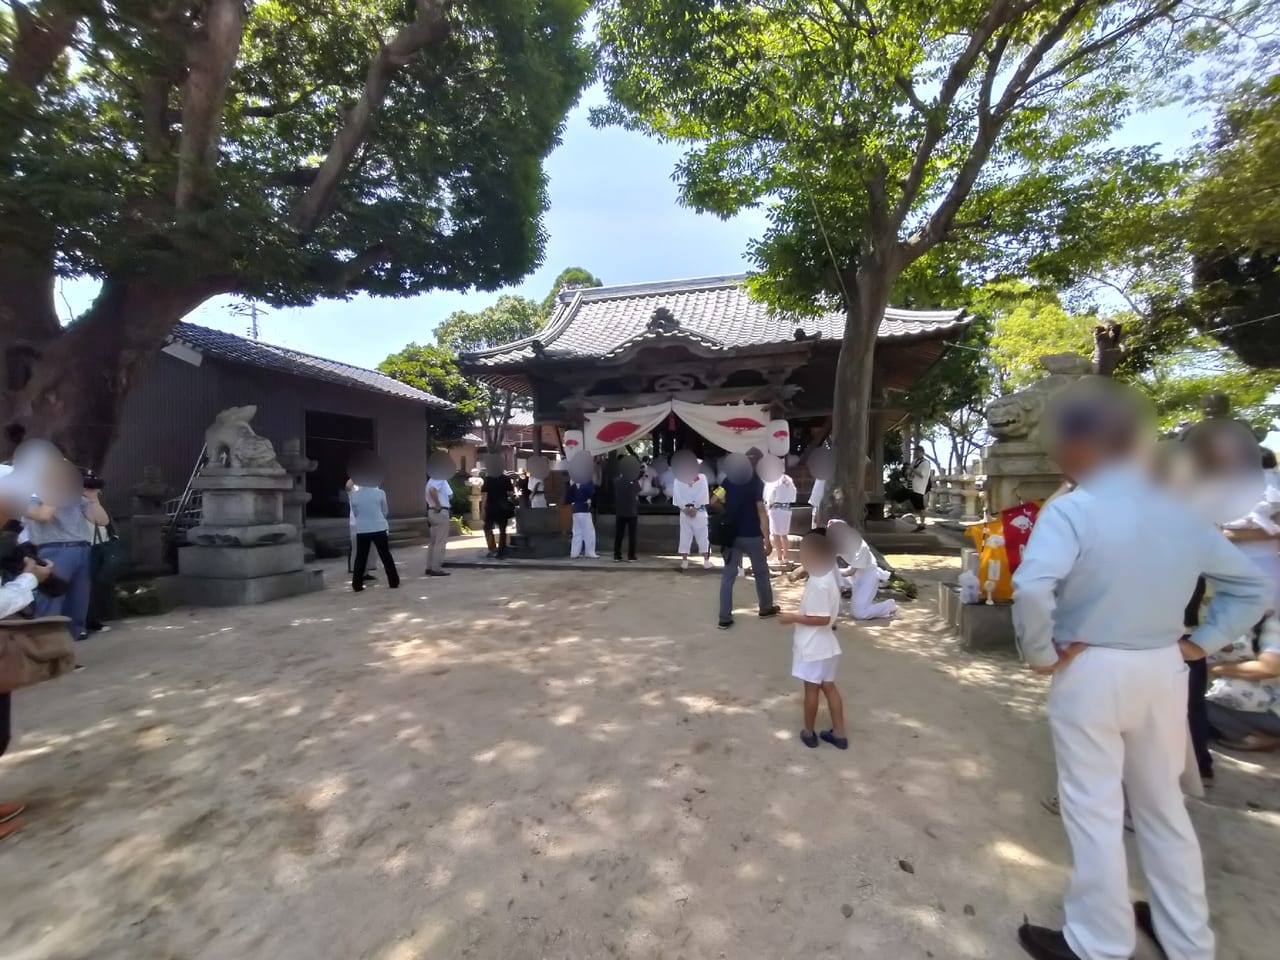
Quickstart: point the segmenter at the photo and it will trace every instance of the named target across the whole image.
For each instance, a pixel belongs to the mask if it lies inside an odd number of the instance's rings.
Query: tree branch
[[[380,242],[359,253],[343,263],[335,282],[337,289],[341,292],[345,292],[348,287],[366,271],[384,262],[390,257],[392,252],[390,246],[385,242]]]
[[[314,94],[318,91],[320,87],[311,87],[290,100],[279,104],[247,105],[240,108],[241,115],[254,118],[271,118],[292,112],[307,103]]]
[[[34,13],[29,5],[19,0],[9,0],[16,28],[16,34],[5,74],[6,81],[19,84],[33,92],[46,79],[69,44],[79,19],[77,13],[64,9],[45,9],[46,4]]]
[[[369,134],[374,116],[385,98],[396,73],[425,49],[443,42],[450,33],[447,0],[415,0],[415,18],[377,51],[371,62],[360,99],[349,109],[328,153],[318,170],[314,181],[293,212],[293,228],[305,236],[314,230],[329,212],[341,181],[352,159]]]
[[[245,16],[244,0],[207,0],[201,28],[187,45],[188,72],[182,93],[182,128],[178,152],[178,178],[175,193],[175,207],[179,213],[190,209],[198,199],[205,196],[214,179],[220,129],[230,82],[242,40]]]
[[[893,222],[900,224],[904,222],[920,189],[933,153],[946,131],[951,105],[972,73],[973,68],[991,38],[999,28],[1018,19],[1025,10],[1025,6],[1014,6],[1011,0],[994,0],[970,36],[965,49],[952,65],[933,104],[927,106],[925,128],[906,179],[902,185],[902,194],[893,212]]]

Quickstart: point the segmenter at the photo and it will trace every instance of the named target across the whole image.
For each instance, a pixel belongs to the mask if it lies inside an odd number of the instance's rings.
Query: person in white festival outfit
[[[708,478],[700,472],[690,482],[686,483],[673,475],[670,488],[673,503],[679,510],[679,539],[678,550],[681,555],[681,569],[687,569],[692,544],[696,542],[703,555],[703,567],[712,568],[711,547],[709,541],[707,509],[710,499]]]
[[[835,539],[838,546],[842,542],[850,542],[851,537],[857,537],[858,546],[851,557],[839,557],[843,564],[837,572],[841,587],[850,591],[850,614],[854,619],[863,620],[893,617],[897,612],[897,603],[892,598],[877,602],[875,598],[880,585],[889,579],[889,571],[881,569],[872,550],[865,540],[848,529],[847,524],[841,520],[830,520],[828,524],[828,531]]]
[[[1096,392],[1076,391],[1061,398],[1048,418],[1052,459],[1079,485],[1041,511],[1014,580],[1013,619],[1022,656],[1036,672],[1054,675],[1047,708],[1057,761],[1061,813],[1072,850],[1073,870],[1065,901],[1066,927],[1060,931],[1024,923],[1018,934],[1024,949],[1038,960],[1129,960],[1135,952],[1137,924],[1159,942],[1169,960],[1214,960],[1215,946],[1209,923],[1201,852],[1178,785],[1187,755],[1187,669],[1183,656],[1219,649],[1257,622],[1267,608],[1270,592],[1265,576],[1209,523],[1156,487],[1133,458],[1144,424],[1131,405]],[[1127,797],[1152,904],[1129,904],[1123,820]],[[1193,635],[1181,640],[1183,608],[1201,572],[1214,588],[1213,602]]]
[[[790,545],[791,518],[796,496],[796,490],[793,480],[784,472],[779,479],[765,485],[765,500],[767,508],[773,549],[778,559],[780,568],[784,573],[788,568],[788,557]]]

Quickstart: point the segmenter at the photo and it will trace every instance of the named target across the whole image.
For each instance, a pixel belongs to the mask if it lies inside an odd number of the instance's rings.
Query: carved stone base
[[[300,571],[303,567],[303,545],[295,539],[293,542],[251,547],[190,545],[181,549],[178,556],[180,574],[185,577],[225,579],[252,579],[266,576]]]
[[[194,606],[236,606],[262,603],[323,589],[323,571],[319,569],[304,569],[290,572],[246,579],[230,579],[183,576],[175,579],[180,602]]]

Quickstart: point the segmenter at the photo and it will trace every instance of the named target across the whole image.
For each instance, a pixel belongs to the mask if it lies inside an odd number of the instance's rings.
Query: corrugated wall
[[[279,449],[285,438],[304,438],[305,411],[314,410],[375,419],[378,450],[389,470],[385,488],[393,516],[423,516],[426,473],[426,411],[421,404],[365,391],[205,358],[199,367],[162,353],[155,356],[126,402],[120,426],[103,471],[108,509],[121,518],[129,513],[129,491],[142,480],[143,467],[155,463],[177,495],[185,484],[203,444],[204,431],[219,412],[231,406],[258,405],[253,427]]]

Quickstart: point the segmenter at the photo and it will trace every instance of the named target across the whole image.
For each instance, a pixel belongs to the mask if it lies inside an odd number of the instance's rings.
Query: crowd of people
[[[1200,847],[1184,801],[1184,791],[1199,793],[1213,782],[1207,738],[1214,735],[1237,747],[1262,747],[1266,731],[1278,732],[1280,649],[1276,636],[1276,533],[1243,539],[1263,546],[1245,551],[1233,531],[1269,525],[1278,499],[1255,440],[1246,432],[1223,430],[1174,452],[1172,461],[1189,464],[1193,489],[1181,489],[1176,475],[1147,457],[1140,406],[1119,392],[1082,390],[1061,400],[1051,418],[1051,456],[1067,476],[1071,489],[1045,504],[1014,576],[1014,623],[1022,656],[1033,670],[1052,677],[1047,709],[1058,774],[1058,803],[1072,851],[1073,867],[1064,905],[1066,922],[1062,930],[1025,923],[1018,932],[1021,945],[1036,960],[1119,960],[1133,956],[1139,929],[1175,960],[1210,960],[1215,956]],[[1135,835],[1151,900],[1130,904],[1124,838],[1127,823]],[[1223,689],[1228,680],[1248,685],[1233,702]],[[1192,743],[1202,779],[1187,776]]]

